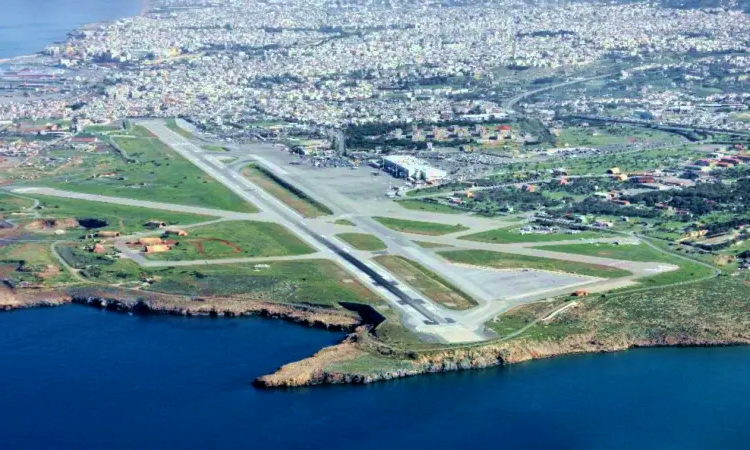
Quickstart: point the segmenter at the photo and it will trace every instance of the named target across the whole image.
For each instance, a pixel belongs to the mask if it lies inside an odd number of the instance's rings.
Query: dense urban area
[[[750,17],[738,2],[530,2],[418,1],[360,2],[314,0],[238,1],[167,0],[152,4],[136,17],[84,26],[36,54],[0,61],[0,310],[75,302],[129,312],[225,316],[262,315],[351,332],[344,342],[255,380],[262,387],[376,381],[430,372],[476,368],[573,353],[623,350],[635,346],[744,344],[750,342],[750,93]]]

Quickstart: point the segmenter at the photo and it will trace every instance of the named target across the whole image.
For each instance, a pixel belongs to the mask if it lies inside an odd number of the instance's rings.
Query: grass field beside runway
[[[150,259],[174,261],[228,258],[289,256],[313,253],[313,249],[281,225],[269,222],[239,221],[227,221],[190,229],[188,237],[170,236],[167,238],[176,242],[168,252],[147,255]]]
[[[408,220],[386,217],[373,217],[373,219],[385,226],[393,230],[405,233],[438,236],[468,230],[469,228],[460,224],[452,225],[430,222]]]
[[[129,132],[129,137],[112,137],[113,141],[135,162],[128,162],[115,153],[101,155],[87,167],[83,167],[73,176],[59,176],[42,184],[50,187],[77,192],[185,205],[206,207],[248,213],[258,212],[257,208],[246,201],[178,154],[152,135],[144,127],[136,126]]]
[[[468,309],[477,305],[476,301],[460,289],[432,271],[417,263],[404,257],[391,255],[383,255],[373,258],[384,267],[396,277],[435,302],[451,309]]]
[[[387,248],[385,243],[374,235],[362,233],[340,233],[335,236],[347,243],[356,249],[366,251],[373,251],[384,250]]]
[[[561,272],[603,278],[617,278],[632,275],[631,272],[618,268],[601,265],[545,258],[483,250],[452,250],[439,253],[450,262],[501,269],[528,269]]]

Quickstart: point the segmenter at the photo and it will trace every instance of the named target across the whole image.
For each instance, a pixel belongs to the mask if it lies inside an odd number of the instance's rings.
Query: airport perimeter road
[[[336,261],[344,268],[366,284],[371,286],[379,293],[394,307],[406,314],[405,321],[407,325],[450,342],[472,341],[483,340],[483,336],[446,318],[445,311],[430,300],[421,296],[411,289],[395,282],[395,278],[382,269],[367,261],[363,261],[328,237],[315,231],[308,226],[303,218],[287,206],[216,159],[206,154],[198,147],[182,136],[168,129],[162,122],[152,121],[145,121],[141,123],[172,149],[244,199],[259,207],[274,221],[284,226],[299,236],[314,248]]]

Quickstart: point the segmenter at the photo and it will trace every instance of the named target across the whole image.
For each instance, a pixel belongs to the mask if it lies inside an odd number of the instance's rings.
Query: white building
[[[438,180],[447,177],[447,172],[431,166],[426,162],[416,157],[404,155],[395,155],[391,156],[387,156],[383,158],[383,168],[397,177],[419,179],[429,181]]]

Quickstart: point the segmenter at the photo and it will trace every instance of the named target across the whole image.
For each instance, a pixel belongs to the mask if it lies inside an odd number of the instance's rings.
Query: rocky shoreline
[[[113,311],[146,314],[176,315],[180,316],[227,317],[257,316],[267,318],[279,319],[298,324],[335,331],[353,331],[363,321],[357,314],[347,311],[253,301],[240,301],[232,299],[204,299],[197,301],[154,294],[147,299],[141,298],[127,298],[99,293],[95,294],[55,292],[37,292],[20,295],[5,289],[0,300],[0,311],[5,311],[41,307],[54,307],[72,303],[102,308]]]
[[[560,341],[540,341],[522,339],[435,350],[410,351],[396,350],[386,346],[371,335],[372,327],[363,323],[359,315],[351,311],[315,308],[302,305],[286,305],[264,302],[222,298],[192,299],[170,295],[147,293],[137,295],[105,290],[57,291],[35,291],[18,293],[9,289],[0,289],[0,311],[40,307],[53,307],[74,303],[121,312],[186,316],[225,317],[255,316],[285,320],[293,323],[336,331],[348,331],[352,332],[339,344],[324,348],[308,358],[282,366],[276,372],[256,378],[252,383],[258,388],[285,388],[331,384],[366,384],[426,374],[466,370],[474,370],[554,357],[587,353],[605,353],[623,351],[633,348],[662,347],[707,347],[745,345],[750,344],[750,331],[722,333],[710,339],[695,338],[687,334],[665,336],[650,340],[639,340],[622,336],[600,341],[591,333],[570,336]],[[366,369],[356,362],[364,359],[369,362]]]
[[[513,364],[534,360],[586,353],[604,353],[624,351],[633,348],[664,347],[708,347],[745,345],[750,344],[750,335],[729,337],[725,340],[694,340],[686,336],[672,337],[651,341],[616,341],[605,343],[588,340],[583,336],[577,336],[558,342],[537,342],[525,340],[492,344],[461,349],[448,349],[441,351],[431,351],[402,362],[413,366],[391,370],[375,370],[364,372],[333,370],[329,369],[332,363],[342,363],[367,353],[364,349],[356,348],[362,331],[358,330],[341,344],[325,348],[309,358],[283,366],[273,373],[259,377],[254,380],[254,385],[261,388],[286,388],[327,384],[365,384],[427,374],[466,370],[474,370]]]

